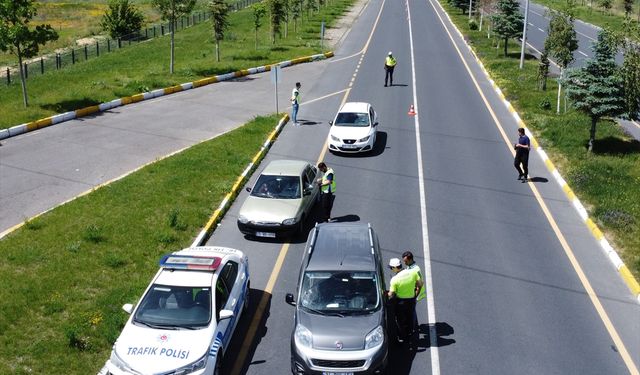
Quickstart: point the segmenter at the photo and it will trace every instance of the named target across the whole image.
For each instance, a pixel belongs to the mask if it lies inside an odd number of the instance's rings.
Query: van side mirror
[[[133,310],[133,304],[127,303],[122,306],[122,309],[129,314],[131,314]]]
[[[293,294],[289,293],[287,293],[285,297],[285,302],[293,306],[296,306],[296,302],[295,302]]]

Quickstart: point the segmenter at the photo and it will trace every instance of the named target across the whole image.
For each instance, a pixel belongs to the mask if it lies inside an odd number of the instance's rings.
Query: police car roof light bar
[[[177,269],[198,270],[215,271],[220,265],[222,260],[220,257],[202,256],[168,254],[163,256],[160,262],[160,266],[164,268]]]

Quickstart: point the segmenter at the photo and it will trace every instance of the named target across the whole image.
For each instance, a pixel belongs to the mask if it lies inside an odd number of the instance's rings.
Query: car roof
[[[306,270],[311,271],[349,270],[352,271],[376,271],[375,258],[370,240],[369,229],[369,225],[364,223],[327,223],[317,225],[315,230],[317,230],[315,242],[313,248]]]
[[[261,174],[268,175],[292,175],[299,176],[304,169],[309,163],[305,161],[295,160],[273,160],[265,167]]]
[[[363,113],[368,113],[368,109],[370,105],[369,103],[363,102],[346,102],[341,108],[339,112]]]

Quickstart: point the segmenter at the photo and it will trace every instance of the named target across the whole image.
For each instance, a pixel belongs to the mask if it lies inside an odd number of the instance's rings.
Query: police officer
[[[396,303],[395,316],[398,329],[397,339],[401,344],[411,336],[413,317],[417,292],[420,288],[420,284],[419,273],[403,269],[400,259],[396,258],[392,258],[389,262],[389,267],[395,275],[390,279],[390,288],[387,295],[392,299],[396,297]]]
[[[407,268],[406,269],[407,271],[416,272],[419,278],[419,283],[416,284],[416,301],[420,301],[426,297],[426,292],[424,286],[424,278],[422,275],[421,270],[418,264],[414,260],[413,255],[411,251],[405,251],[402,255],[402,259]],[[414,305],[413,318],[413,327],[414,331],[418,326],[417,315]]]
[[[323,172],[323,176],[316,181],[320,186],[321,194],[322,220],[324,222],[330,221],[331,214],[336,186],[334,170],[328,167],[323,161],[318,164],[318,169]]]
[[[393,86],[393,75],[394,69],[397,63],[396,59],[393,56],[391,51],[389,51],[387,56],[385,60],[385,66],[384,64],[385,72],[385,85],[383,86],[387,87],[387,82],[389,81],[390,85]]]

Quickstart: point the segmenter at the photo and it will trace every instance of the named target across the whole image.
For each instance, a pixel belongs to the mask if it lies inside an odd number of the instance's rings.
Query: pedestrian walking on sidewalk
[[[529,137],[525,133],[525,128],[519,128],[518,131],[519,136],[518,141],[514,146],[516,153],[514,161],[514,165],[517,170],[519,174],[518,179],[522,181],[522,183],[526,183],[528,179],[528,163],[530,147],[530,141]]]
[[[396,59],[393,56],[391,50],[390,52],[389,50],[388,55],[385,59],[385,66],[384,64],[385,72],[385,82],[384,86],[387,87],[387,86],[388,81],[392,87],[393,85],[393,75],[394,69],[397,63]]]
[[[292,110],[292,114],[291,116],[293,124],[296,126],[298,125],[297,119],[297,115],[299,107],[300,99],[300,94],[299,89],[301,88],[301,84],[300,82],[296,82],[294,89],[293,88],[291,98]]]
[[[317,179],[317,183],[319,184],[321,192],[320,196],[322,211],[322,222],[329,222],[330,220],[336,186],[334,170],[328,167],[323,161],[318,164],[318,168],[323,174],[322,178]]]

